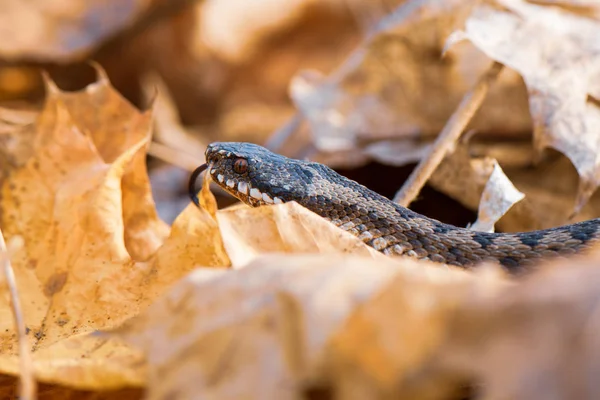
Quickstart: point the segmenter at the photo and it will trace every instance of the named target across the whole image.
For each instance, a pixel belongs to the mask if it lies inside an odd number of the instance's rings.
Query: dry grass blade
[[[408,207],[415,198],[429,178],[444,158],[451,150],[465,128],[481,105],[486,96],[490,86],[502,70],[503,65],[495,61],[492,66],[481,77],[475,86],[472,91],[468,92],[434,143],[429,152],[421,161],[401,188],[394,197],[394,201],[403,206]]]
[[[36,399],[37,388],[34,376],[34,372],[29,343],[26,332],[24,317],[20,303],[14,272],[10,260],[2,232],[0,230],[0,263],[2,264],[3,272],[9,290],[12,314],[13,314],[15,326],[18,335],[20,370],[21,382],[19,399],[23,400],[32,400]]]

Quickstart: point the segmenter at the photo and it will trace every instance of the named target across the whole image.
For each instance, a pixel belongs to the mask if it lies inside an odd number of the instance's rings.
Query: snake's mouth
[[[244,203],[253,207],[265,205],[281,204],[285,202],[278,197],[271,196],[269,193],[261,192],[258,188],[252,187],[252,183],[242,177],[236,177],[222,173],[214,163],[208,165],[208,172],[212,180],[228,193],[237,198]]]

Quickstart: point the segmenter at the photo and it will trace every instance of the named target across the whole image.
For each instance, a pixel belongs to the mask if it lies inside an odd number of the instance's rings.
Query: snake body
[[[488,260],[497,261],[509,270],[515,270],[544,258],[573,254],[592,247],[600,239],[600,218],[544,230],[515,233],[495,233],[479,232],[446,224],[419,214],[399,205],[359,184],[342,176],[326,166],[318,163],[287,158],[254,144],[237,142],[218,142],[208,146],[206,152],[207,167],[213,180],[225,190],[245,203],[253,207],[294,201],[329,221],[336,226],[356,236],[368,245],[387,255],[404,255],[458,266],[467,267]]]

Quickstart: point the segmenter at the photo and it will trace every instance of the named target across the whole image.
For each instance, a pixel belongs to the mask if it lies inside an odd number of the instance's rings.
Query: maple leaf
[[[151,133],[152,111],[139,112],[113,90],[100,69],[100,80],[81,91],[72,93],[62,92],[48,80],[49,95],[27,138],[31,149],[18,162],[8,165],[3,172],[6,176],[1,186],[0,224],[7,243],[19,239],[23,246],[15,248],[11,257],[33,350],[37,355],[35,369],[45,380],[98,387],[106,373],[114,368],[115,359],[136,361],[126,365],[129,372],[121,376],[121,382],[141,381],[135,376],[140,370],[139,360],[126,351],[110,352],[111,343],[98,347],[98,340],[92,337],[80,338],[75,351],[65,343],[90,332],[116,326],[137,313],[167,287],[198,265],[228,266],[229,261],[223,249],[216,222],[210,214],[191,207],[180,215],[171,228],[159,219],[152,200],[145,163],[146,151]],[[0,368],[6,372],[14,371],[16,349],[11,318],[4,318],[2,322]],[[74,375],[64,374],[65,359],[79,360],[85,355],[87,361],[76,361],[79,370],[90,373],[83,380]],[[10,313],[9,303],[3,303],[0,309],[4,316]],[[19,139],[24,129],[17,128],[9,134]]]

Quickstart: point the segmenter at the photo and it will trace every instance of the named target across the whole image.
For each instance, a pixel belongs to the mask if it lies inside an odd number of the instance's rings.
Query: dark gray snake
[[[290,159],[272,152],[260,146],[248,143],[224,142],[210,144],[206,151],[207,163],[197,169],[190,178],[190,197],[198,204],[194,187],[195,180],[202,171],[208,169],[212,179],[222,188],[245,203],[253,207],[295,201],[344,230],[351,233],[373,248],[387,255],[405,255],[465,267],[487,260],[497,261],[511,271],[540,259],[577,253],[592,246],[600,236],[600,218],[550,229],[517,233],[488,233],[474,231],[446,224],[419,214],[397,204],[359,184],[340,175],[328,167],[319,163]]]

